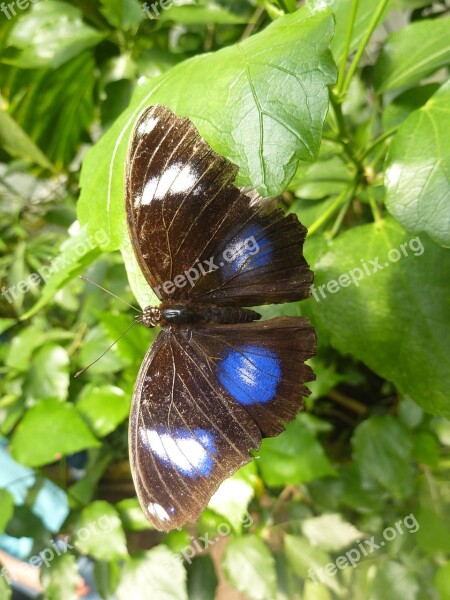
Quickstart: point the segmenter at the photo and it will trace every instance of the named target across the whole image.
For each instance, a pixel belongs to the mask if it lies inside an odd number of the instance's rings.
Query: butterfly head
[[[156,307],[152,307],[148,306],[150,307],[146,307],[142,313],[136,317],[136,321],[145,325],[146,327],[151,328],[155,327],[161,324],[160,322],[161,320],[162,312],[160,308]]]

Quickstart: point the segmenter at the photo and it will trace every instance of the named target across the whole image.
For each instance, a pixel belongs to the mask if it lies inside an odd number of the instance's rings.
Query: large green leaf
[[[282,192],[295,172],[299,159],[314,160],[319,150],[322,125],[328,106],[328,85],[335,80],[335,67],[328,47],[333,31],[333,21],[329,12],[312,15],[305,9],[279,19],[260,33],[237,45],[181,63],[163,75],[139,87],[129,108],[84,158],[81,180],[82,192],[79,204],[79,222],[89,224],[90,229],[106,228],[111,241],[105,248],[116,249],[122,244],[125,236],[123,189],[124,168],[129,135],[138,114],[148,105],[162,103],[171,107],[177,114],[190,116],[201,133],[214,149],[241,167],[238,184],[253,184],[264,196]]]
[[[317,439],[305,425],[297,420],[287,426],[286,431],[274,438],[264,439],[258,454],[260,458],[258,464],[263,480],[270,486],[283,486],[287,484],[296,484],[324,476],[334,474],[334,470]]]
[[[54,556],[51,560],[47,560],[47,564],[42,564],[42,570],[41,581],[45,591],[45,596],[46,600],[77,600],[79,596],[76,589],[80,579],[80,575],[78,571],[75,556],[70,553],[67,553],[60,556]],[[47,555],[44,550],[44,555],[49,556]]]
[[[323,583],[328,587],[337,593],[340,591],[340,584],[338,579],[324,571],[324,568],[331,563],[331,558],[329,554],[323,550],[312,546],[306,539],[300,536],[286,535],[284,538],[284,547],[287,558],[294,572],[304,579],[310,578],[316,584]]]
[[[403,498],[412,492],[413,472],[410,465],[412,448],[412,440],[406,429],[397,422],[393,417],[386,415],[378,415],[370,418],[362,423],[356,428],[352,441],[355,459],[363,476],[369,476],[381,486],[389,491],[394,498]]]
[[[146,17],[141,4],[138,0],[101,0],[102,7],[100,10],[105,17],[112,26],[124,31],[132,29],[138,26]]]
[[[74,544],[79,552],[92,556],[99,560],[103,560],[107,561],[127,558],[128,554],[125,535],[123,530],[121,521],[116,510],[112,505],[105,501],[95,501],[83,510],[74,530]]]
[[[130,399],[121,389],[111,385],[106,385],[98,387],[87,385],[83,390],[77,404],[77,408],[84,416],[97,436],[103,437],[115,429],[128,416]]]
[[[7,41],[8,45],[17,49],[16,55],[12,58],[4,58],[3,61],[21,68],[58,67],[78,55],[84,50],[99,43],[105,36],[83,23],[81,10],[67,3],[54,0],[48,0],[44,2],[33,3],[29,12],[19,17],[11,30]]]
[[[415,600],[421,597],[419,595],[420,589],[419,584],[414,574],[399,562],[394,561],[390,561],[380,565],[375,574],[372,584],[372,589],[371,600],[397,600],[400,598],[406,598],[409,600]]]
[[[448,281],[450,277],[450,254],[430,241],[425,234],[413,237],[405,232],[397,222],[389,217],[378,225],[372,224],[361,225],[341,235],[318,252],[315,244],[306,244],[307,257],[315,273],[315,281],[312,298],[303,304],[303,310],[311,314],[320,340],[329,338],[333,346],[344,354],[351,354],[364,362],[379,375],[395,383],[398,388],[426,410],[437,414],[450,415],[448,392],[450,385],[450,370],[448,350],[450,339],[450,306],[448,300]],[[315,256],[311,256],[310,249],[314,250]]]
[[[233,586],[252,600],[264,600],[275,597],[276,582],[275,565],[274,559],[264,542],[253,534],[243,537],[233,538],[228,542],[222,561],[222,566],[227,578]]]
[[[100,445],[98,441],[92,434],[76,409],[72,404],[60,402],[56,400],[46,400],[40,402],[29,410],[16,428],[11,441],[11,448],[14,458],[24,465],[33,466],[39,466],[58,460],[61,456],[76,452],[82,449],[96,447]]]
[[[441,246],[450,247],[450,130],[448,126],[450,115],[450,81],[447,81],[428,101],[423,107],[412,113],[400,127],[389,149],[385,179],[387,190],[386,205],[390,213],[398,219],[408,231],[424,231]]]
[[[186,572],[183,566],[181,558],[164,546],[160,545],[147,552],[142,556],[133,559],[125,564],[117,593],[118,600],[148,600],[150,596],[159,600],[187,600],[186,581]]]
[[[380,93],[401,87],[414,85],[422,79],[439,68],[450,63],[450,18],[424,20],[411,23],[405,28],[390,35],[384,44],[374,69],[373,76],[376,89]]]
[[[214,3],[205,6],[201,6],[192,4],[183,6],[175,6],[174,4],[166,10],[162,10],[158,15],[154,11],[150,11],[149,17],[161,19],[161,21],[173,20],[176,23],[180,23],[188,25],[197,24],[209,25],[214,24],[225,25],[242,24],[246,22],[245,18],[234,14],[228,10]]]
[[[66,400],[69,386],[69,358],[65,349],[61,346],[54,344],[47,344],[37,350],[33,357],[32,363],[27,375],[25,382],[24,389],[26,397],[29,402],[39,401],[43,398],[54,398],[62,401]]]

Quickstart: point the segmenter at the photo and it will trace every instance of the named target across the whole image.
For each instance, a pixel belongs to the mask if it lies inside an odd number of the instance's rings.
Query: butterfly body
[[[147,109],[139,116],[129,147],[126,175],[126,213],[132,247],[145,278],[162,303],[157,307],[147,307],[137,320],[148,327],[163,326],[145,357],[136,380],[130,417],[129,440],[132,475],[143,512],[157,529],[168,531],[196,520],[222,481],[251,459],[249,451],[258,449],[263,438],[279,434],[303,406],[302,398],[310,393],[304,384],[315,377],[306,362],[315,352],[315,332],[305,317],[280,317],[260,322],[260,314],[246,307],[301,300],[308,297],[313,276],[301,252],[306,231],[294,214],[286,215],[273,200],[262,199],[256,192],[234,186],[237,168],[211,149],[187,118],[179,118],[166,107],[159,105]]]
[[[249,322],[260,319],[261,315],[255,311],[241,307],[209,305],[185,304],[165,305],[164,303],[159,307],[149,307],[145,308],[142,315],[137,318],[137,320],[150,328],[157,326],[196,324],[219,323],[238,323]]]

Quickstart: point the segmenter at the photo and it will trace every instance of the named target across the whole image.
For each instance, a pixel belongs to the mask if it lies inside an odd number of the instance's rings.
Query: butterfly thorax
[[[136,320],[150,328],[157,326],[174,325],[199,324],[213,323],[229,324],[249,322],[261,319],[261,314],[249,309],[233,306],[202,305],[198,304],[175,304],[169,305],[164,303],[158,307],[146,307],[141,315]]]

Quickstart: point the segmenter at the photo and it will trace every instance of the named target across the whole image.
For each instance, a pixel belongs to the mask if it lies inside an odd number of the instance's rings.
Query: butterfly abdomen
[[[234,306],[197,305],[193,304],[186,305],[180,304],[161,308],[161,325],[171,324],[180,325],[200,323],[223,324],[241,323],[254,321],[260,319],[260,314],[252,310]]]

